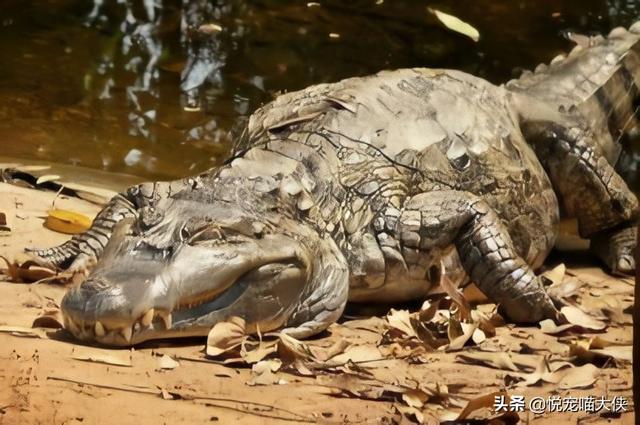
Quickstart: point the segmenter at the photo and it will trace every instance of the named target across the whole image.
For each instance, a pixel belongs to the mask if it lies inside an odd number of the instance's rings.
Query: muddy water
[[[572,47],[565,37],[566,32],[596,33],[633,22],[640,14],[640,7],[632,1],[480,0],[451,1],[371,0],[363,1],[321,0],[316,4],[303,1],[263,0],[247,1],[91,0],[2,0],[0,7],[0,155],[61,162],[155,178],[169,178],[199,171],[221,162],[230,145],[234,128],[240,127],[250,112],[280,92],[391,68],[417,66],[458,68],[501,83],[520,69],[533,67]],[[427,5],[453,14],[473,24],[482,34],[478,43],[447,30],[426,12]]]

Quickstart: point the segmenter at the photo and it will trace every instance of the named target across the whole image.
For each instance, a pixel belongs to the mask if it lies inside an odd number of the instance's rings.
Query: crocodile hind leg
[[[595,234],[591,238],[590,250],[598,256],[609,268],[614,275],[628,275],[633,274],[636,268],[634,253],[637,242],[637,226],[635,222],[618,228],[610,229]]]
[[[144,183],[132,186],[123,192],[113,197],[95,218],[89,230],[81,234],[75,235],[68,241],[60,246],[44,249],[26,249],[26,251],[33,255],[36,262],[44,266],[60,270],[68,270],[75,275],[86,276],[102,253],[109,240],[116,225],[124,219],[130,217],[137,217],[143,208],[152,206],[159,200],[187,187],[194,188],[198,185],[197,177],[169,182]]]
[[[427,192],[409,198],[405,203],[397,225],[397,235],[404,246],[418,249],[426,253],[445,249],[451,245],[455,246],[465,271],[482,292],[499,305],[502,312],[512,321],[522,323],[533,323],[548,318],[560,321],[564,320],[551,301],[540,280],[521,256],[516,251],[507,228],[494,210],[488,203],[472,193],[452,190]]]
[[[635,235],[636,221],[639,210],[637,198],[607,160],[592,135],[576,126],[560,125],[554,122],[528,122],[523,127],[527,140],[531,141],[537,156],[547,171],[555,191],[561,200],[565,211],[568,216],[577,218],[580,235],[591,240],[592,249],[615,274],[632,273],[635,269],[632,252],[636,245]]]

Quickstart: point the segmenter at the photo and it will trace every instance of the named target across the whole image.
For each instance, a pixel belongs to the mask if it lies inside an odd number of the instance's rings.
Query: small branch
[[[274,415],[269,415],[262,412],[245,409],[238,407],[205,403],[205,405],[232,410],[242,413],[263,417],[287,421],[309,423],[316,423],[318,420],[294,412],[267,404],[235,399],[204,396],[184,393],[169,390],[169,394],[176,395],[179,399],[195,401],[200,400],[240,404],[249,407],[267,409],[271,411],[283,413],[294,417],[293,418]],[[51,380],[91,386],[106,389],[144,394],[150,394],[156,396],[162,396],[162,391],[146,387],[131,388],[120,386],[82,381],[63,377],[49,376],[46,379]]]

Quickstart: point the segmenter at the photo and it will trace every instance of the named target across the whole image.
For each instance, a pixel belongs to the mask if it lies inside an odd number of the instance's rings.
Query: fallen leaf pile
[[[631,353],[629,308],[632,304],[632,286],[623,280],[615,280],[595,273],[577,275],[561,265],[545,274],[545,282],[569,323],[559,325],[546,319],[537,326],[519,327],[505,323],[494,304],[473,304],[467,298],[468,291],[463,291],[444,281],[443,293],[432,296],[416,311],[392,308],[385,316],[360,318],[332,325],[324,337],[301,341],[286,333],[262,333],[249,327],[243,318],[235,317],[218,323],[210,330],[203,356],[186,357],[154,352],[155,372],[169,374],[186,361],[217,363],[215,377],[235,377],[234,369],[250,369],[244,381],[247,386],[311,385],[331,397],[349,398],[386,403],[392,407],[390,412],[406,421],[423,424],[470,421],[483,424],[514,423],[521,419],[517,412],[494,412],[495,397],[501,396],[507,399],[522,394],[534,394],[543,388],[562,394],[572,394],[576,391],[594,391],[601,379],[611,391],[630,391],[630,380],[616,371],[630,369]],[[33,323],[33,328],[0,325],[0,331],[21,337],[52,339],[62,326],[59,309],[46,307]],[[135,366],[133,352],[76,346],[69,356],[75,360],[130,368]],[[53,272],[40,269],[27,261],[11,263],[5,259],[7,274],[14,279],[48,279]],[[175,391],[162,387],[159,394],[168,401],[176,398]]]
[[[559,325],[546,319],[536,327],[514,329],[502,320],[493,304],[471,306],[461,291],[445,282],[443,289],[447,296],[436,296],[426,301],[418,311],[391,309],[386,316],[349,321],[329,327],[333,337],[302,342],[286,334],[248,335],[245,322],[238,317],[212,327],[205,351],[211,361],[239,366],[251,366],[251,377],[247,385],[284,385],[299,379],[312,377],[333,396],[392,402],[396,412],[414,423],[434,423],[474,418],[489,423],[515,423],[519,419],[517,413],[493,412],[494,397],[499,394],[508,396],[521,393],[523,388],[534,388],[550,384],[559,391],[571,391],[592,388],[603,373],[602,367],[630,364],[631,346],[628,340],[604,338],[601,334],[611,327],[620,326],[629,320],[625,311],[632,301],[623,289],[623,297],[610,295],[614,291],[601,282],[585,282],[572,275],[562,265],[545,273],[544,278],[569,323]],[[497,392],[482,391],[483,386],[492,387],[481,379],[479,388],[473,389],[448,381],[445,376],[435,374],[431,381],[416,377],[415,368],[435,364],[443,356],[452,356],[455,363],[493,371],[503,377]]]

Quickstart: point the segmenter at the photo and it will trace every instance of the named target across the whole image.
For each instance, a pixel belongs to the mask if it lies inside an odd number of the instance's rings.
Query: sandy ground
[[[126,351],[78,345],[64,330],[35,329],[33,333],[0,332],[0,424],[138,424],[219,423],[223,424],[320,423],[414,423],[421,419],[425,423],[437,423],[437,418],[455,418],[467,401],[495,391],[506,391],[508,395],[577,397],[584,396],[626,397],[631,405],[631,364],[623,358],[630,354],[631,320],[628,307],[632,302],[632,281],[610,278],[595,266],[571,265],[564,277],[565,287],[576,286],[575,294],[564,294],[585,310],[598,313],[600,323],[606,324],[606,329],[573,328],[555,335],[546,334],[536,327],[522,328],[503,325],[496,328],[496,335],[476,344],[469,341],[460,351],[418,350],[419,355],[407,355],[407,347],[381,337],[389,323],[381,318],[345,321],[309,343],[315,347],[335,346],[336,341],[343,340],[351,344],[351,364],[330,368],[309,369],[297,366],[280,368],[271,379],[256,383],[257,373],[248,366],[229,366],[207,358],[203,351],[205,339],[158,342]],[[53,246],[69,237],[44,229],[42,222],[55,197],[54,193],[20,188],[0,183],[0,212],[5,213],[10,231],[0,234],[0,255],[12,259],[26,246]],[[29,327],[44,309],[56,308],[65,292],[64,285],[47,283],[28,284],[0,282],[0,325]],[[531,377],[539,359],[568,362],[566,366],[596,365],[597,369],[581,383],[542,383],[519,386],[518,382]],[[575,412],[535,414],[528,411],[519,413],[520,421],[526,423],[634,423],[632,406],[627,406],[628,412],[619,414]],[[593,335],[622,346],[614,355],[588,353],[577,356],[569,352],[572,342],[593,340]],[[465,355],[509,353],[518,366],[467,364],[459,356]],[[56,207],[93,215],[99,207],[77,199],[57,198]],[[173,369],[162,369],[160,360],[165,353],[177,361]],[[490,415],[485,409],[474,413],[471,417]],[[78,360],[84,356],[103,361]],[[406,390],[412,385],[422,390]]]

